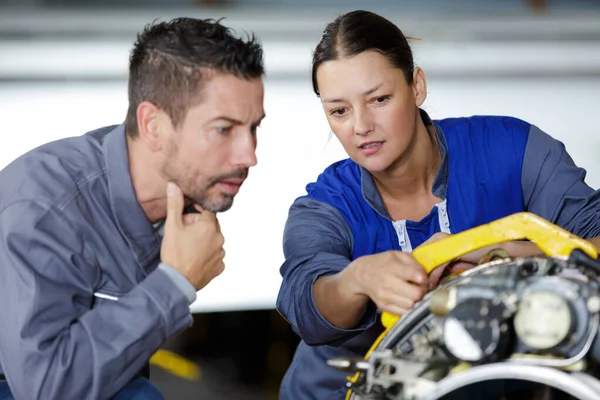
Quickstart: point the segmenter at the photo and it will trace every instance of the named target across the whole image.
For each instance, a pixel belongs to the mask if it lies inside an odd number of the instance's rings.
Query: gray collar
[[[148,260],[155,258],[158,254],[160,246],[160,237],[147,217],[137,200],[129,170],[129,162],[126,137],[124,125],[119,125],[106,136],[103,144],[103,148],[108,181],[109,193],[112,211],[121,234],[133,251],[138,264],[142,267],[146,266]]]

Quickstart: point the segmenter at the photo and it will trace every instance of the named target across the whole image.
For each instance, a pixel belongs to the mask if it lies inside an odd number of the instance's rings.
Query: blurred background
[[[254,168],[231,210],[219,217],[226,240],[226,271],[199,294],[193,306],[195,326],[167,343],[165,347],[199,364],[201,378],[193,383],[153,366],[152,377],[169,399],[276,399],[280,380],[291,360],[298,338],[273,308],[280,283],[279,267],[282,262],[281,237],[289,205],[327,165],[346,156],[330,133],[318,101],[310,89],[310,57],[325,25],[342,12],[360,8],[378,12],[397,23],[407,36],[419,38],[412,43],[417,63],[427,74],[429,95],[424,107],[434,119],[479,114],[512,115],[533,123],[563,142],[577,163],[588,170],[587,183],[596,188],[600,186],[600,88],[600,1],[568,0],[370,0],[0,0],[0,122],[1,126],[0,167],[39,144],[123,121],[127,106],[127,56],[137,32],[147,23],[182,16],[221,18],[239,33],[254,32],[264,45],[267,69],[265,106],[267,115],[259,134],[258,166]]]

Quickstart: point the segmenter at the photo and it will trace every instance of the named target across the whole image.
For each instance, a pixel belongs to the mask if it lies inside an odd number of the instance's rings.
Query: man
[[[253,39],[235,39],[229,30],[216,21],[181,18],[147,27],[136,41],[130,58],[129,107],[124,124],[99,129],[77,137],[46,144],[20,157],[0,173],[0,398],[55,399],[162,398],[155,385],[139,375],[150,358],[166,339],[192,325],[189,305],[201,289],[223,271],[223,239],[215,213],[229,209],[250,168],[256,164],[256,130],[264,116],[262,76],[264,72],[261,46]]]

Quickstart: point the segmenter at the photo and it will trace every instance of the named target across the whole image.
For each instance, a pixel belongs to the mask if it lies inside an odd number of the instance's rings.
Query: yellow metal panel
[[[437,267],[461,256],[484,247],[509,241],[525,239],[535,243],[547,256],[569,256],[574,249],[580,249],[593,258],[598,258],[598,249],[592,244],[534,214],[526,212],[520,212],[448,237],[436,242],[421,246],[412,252],[413,257],[420,263],[428,274]],[[399,316],[384,312],[381,318],[381,322],[386,329],[378,338],[367,352],[365,358],[366,360],[395,323],[399,320]],[[359,373],[347,379],[354,383],[358,379]],[[347,392],[346,400],[350,398],[351,391]]]

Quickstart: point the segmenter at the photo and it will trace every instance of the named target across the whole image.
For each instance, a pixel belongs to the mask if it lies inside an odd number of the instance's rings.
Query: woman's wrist
[[[362,258],[358,258],[350,263],[340,274],[340,278],[341,282],[340,289],[345,293],[353,297],[363,296],[367,296],[365,291],[361,277],[362,275]]]
[[[508,252],[511,257],[519,258],[540,255],[544,254],[542,250],[534,243],[529,241],[511,241],[502,244],[502,248]]]

